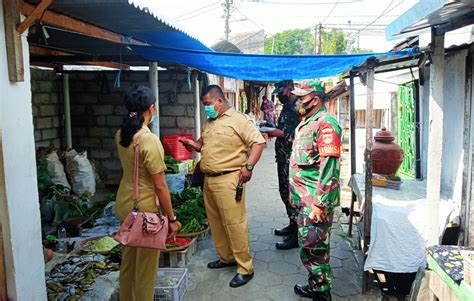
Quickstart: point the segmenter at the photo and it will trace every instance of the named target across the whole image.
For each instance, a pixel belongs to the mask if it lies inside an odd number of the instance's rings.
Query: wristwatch
[[[168,218],[168,222],[171,223],[176,223],[177,222],[177,218],[176,217],[172,218],[174,219]]]
[[[252,171],[253,171],[254,167],[254,164],[249,163],[245,163],[245,165],[244,165],[247,170]]]

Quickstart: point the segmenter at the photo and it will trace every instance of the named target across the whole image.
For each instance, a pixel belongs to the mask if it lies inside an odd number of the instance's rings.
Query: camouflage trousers
[[[330,233],[332,221],[332,213],[323,223],[316,223],[308,217],[312,210],[307,207],[301,207],[297,220],[298,228],[299,251],[301,260],[306,269],[308,270],[309,274],[308,284],[313,291],[327,292],[331,290],[331,286],[333,277],[329,261],[330,259]]]
[[[289,184],[289,161],[285,162],[277,162],[278,179],[280,196],[284,204],[286,209],[287,215],[291,221],[295,221],[298,214],[298,210],[292,207],[290,203]]]

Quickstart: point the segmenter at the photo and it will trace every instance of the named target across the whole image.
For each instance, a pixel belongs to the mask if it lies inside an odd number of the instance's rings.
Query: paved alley
[[[198,250],[188,265],[190,284],[188,291],[184,297],[185,301],[212,300],[220,301],[231,300],[307,300],[298,298],[293,291],[293,286],[297,283],[303,284],[307,282],[307,271],[302,265],[296,249],[285,251],[275,250],[275,243],[282,238],[274,235],[272,230],[286,225],[289,221],[285,216],[285,210],[279,196],[276,167],[274,160],[274,145],[271,141],[267,147],[256,169],[252,180],[247,189],[247,203],[251,249],[252,256],[254,257],[255,275],[250,283],[240,288],[234,289],[229,287],[228,283],[236,273],[235,268],[230,268],[219,270],[210,270],[206,268],[208,262],[217,259],[210,236],[199,242]],[[347,218],[337,210],[334,221],[331,242],[331,264],[335,276],[332,293],[333,300],[380,300],[381,296],[377,288],[364,295],[360,294],[362,275],[362,259],[360,251],[354,251],[351,243],[344,231],[347,231]],[[345,186],[348,180],[348,162],[343,161],[343,168],[341,186]],[[347,188],[343,188],[343,206],[348,206],[350,199],[350,192]]]

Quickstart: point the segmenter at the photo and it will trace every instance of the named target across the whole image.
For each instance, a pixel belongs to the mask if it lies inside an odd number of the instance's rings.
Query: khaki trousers
[[[240,171],[235,172],[216,177],[206,176],[204,183],[204,195],[206,211],[215,247],[221,261],[227,263],[237,262],[238,267],[236,272],[245,275],[253,273],[253,265],[249,247],[247,214],[245,204],[245,194],[244,192],[241,202],[235,201],[236,188],[239,181]]]
[[[120,300],[127,301],[153,301],[154,297],[154,289],[158,267],[160,251],[156,249],[129,247],[124,247],[120,269]]]

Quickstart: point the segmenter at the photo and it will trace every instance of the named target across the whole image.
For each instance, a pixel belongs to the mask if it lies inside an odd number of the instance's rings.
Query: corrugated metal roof
[[[474,4],[474,0],[421,0],[406,12],[392,22],[386,29],[386,36],[389,41],[409,33],[413,36],[412,32],[435,26],[441,25],[452,21],[467,15],[472,14],[472,8]]]
[[[55,0],[48,9],[55,12],[66,15],[108,30],[139,39],[144,37],[139,34],[144,32],[161,33],[165,33],[178,32],[183,34],[186,38],[195,40],[193,45],[195,49],[202,48],[201,50],[209,50],[207,46],[194,35],[188,31],[173,23],[163,16],[158,14],[155,10],[151,10],[145,7],[141,7],[136,1],[130,0]],[[39,1],[29,1],[36,4]],[[174,45],[179,48],[180,45]]]

